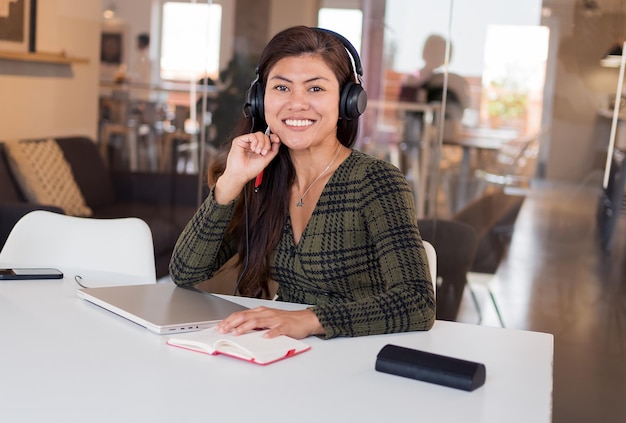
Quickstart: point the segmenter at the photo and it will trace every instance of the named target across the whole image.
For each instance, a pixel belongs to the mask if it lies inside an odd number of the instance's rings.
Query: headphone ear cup
[[[256,120],[264,121],[264,88],[262,84],[257,81],[251,85],[246,94],[246,100],[244,106],[244,113],[246,117],[250,117]]]
[[[341,94],[339,108],[340,117],[347,119],[353,119],[358,117],[365,111],[367,103],[367,96],[365,91],[361,85],[354,82],[348,82],[343,88]]]

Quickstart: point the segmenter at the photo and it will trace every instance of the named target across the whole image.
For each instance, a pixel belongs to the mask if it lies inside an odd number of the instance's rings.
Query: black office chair
[[[608,183],[606,189],[602,187],[598,202],[596,218],[598,231],[598,238],[602,249],[606,252],[611,250],[613,240],[624,199],[624,187],[626,183],[626,159],[624,153],[615,149],[611,162]]]
[[[524,200],[524,196],[507,194],[504,189],[497,189],[471,202],[453,216],[453,220],[465,223],[474,228],[478,235],[479,241],[474,261],[471,270],[475,272],[495,273],[510,243],[515,223]]]
[[[483,285],[487,290],[502,327],[505,327],[504,322],[493,292],[490,287],[493,277],[509,247],[512,237],[515,223],[525,197],[517,195],[509,195],[502,189],[497,189],[475,200],[454,215],[453,220],[464,223],[472,227],[478,235],[478,243],[475,256],[468,275],[468,286],[479,316],[479,323],[482,322],[482,314],[473,285]]]
[[[437,253],[437,270],[438,282],[436,292],[437,309],[436,313],[437,319],[452,321],[456,320],[463,294],[467,281],[467,274],[473,262],[478,241],[477,231],[465,223],[442,219],[419,219],[418,225],[422,238],[433,245]]]

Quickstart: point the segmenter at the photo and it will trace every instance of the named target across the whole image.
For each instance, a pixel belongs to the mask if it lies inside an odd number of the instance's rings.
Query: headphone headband
[[[358,53],[356,49],[350,41],[342,35],[326,28],[314,27],[312,29],[332,35],[340,41],[349,53],[352,58],[354,64],[354,68],[355,72],[358,77],[363,77],[363,70],[361,61]]]

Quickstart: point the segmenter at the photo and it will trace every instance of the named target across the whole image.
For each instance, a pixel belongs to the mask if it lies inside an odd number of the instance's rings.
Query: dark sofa
[[[97,146],[91,139],[79,136],[55,138],[71,168],[78,186],[88,206],[92,209],[94,218],[138,217],[144,220],[152,230],[155,250],[155,265],[158,278],[168,275],[168,264],[177,238],[197,208],[198,194],[198,175],[192,175],[168,173],[110,172],[100,155]],[[8,162],[4,145],[0,141],[0,249],[2,248],[10,231],[16,222],[25,214],[33,210],[49,210],[63,213],[61,209],[50,205],[29,203],[16,182]],[[203,186],[202,198],[206,198],[207,189]]]

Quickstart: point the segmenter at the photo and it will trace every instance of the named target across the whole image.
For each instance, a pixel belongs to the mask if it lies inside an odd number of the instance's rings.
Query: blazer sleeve
[[[235,202],[231,202],[227,205],[220,205],[214,200],[213,189],[207,198],[188,223],[179,237],[174,248],[169,267],[171,278],[179,286],[191,286],[211,278],[230,258],[236,254],[236,245],[233,239],[228,238],[226,232],[234,212]]]

